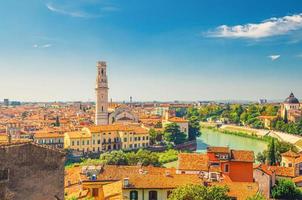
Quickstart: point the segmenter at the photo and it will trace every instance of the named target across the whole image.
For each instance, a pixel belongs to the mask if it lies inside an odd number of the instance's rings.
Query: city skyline
[[[115,101],[127,101],[131,95],[135,101],[162,101],[233,100],[284,99],[292,91],[298,99],[302,97],[301,65],[302,61],[302,2],[297,1],[285,2],[272,0],[260,3],[251,1],[244,2],[234,1],[235,7],[224,1],[164,1],[132,1],[127,3],[120,1],[100,1],[94,0],[73,2],[69,1],[43,1],[45,0],[20,2],[15,0],[3,3],[0,9],[1,22],[0,27],[4,31],[0,32],[1,52],[0,67],[3,74],[0,81],[2,87],[0,98],[24,101],[81,101],[94,100],[96,65],[97,60],[105,60],[108,66],[109,98]]]

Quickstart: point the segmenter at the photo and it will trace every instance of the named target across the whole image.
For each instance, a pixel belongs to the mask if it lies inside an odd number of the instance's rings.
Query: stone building
[[[298,122],[302,117],[302,112],[300,108],[300,104],[298,99],[295,97],[293,93],[291,93],[285,100],[281,105],[281,117],[287,122]]]
[[[65,154],[59,151],[52,149],[43,147],[33,143],[27,142],[23,143],[12,143],[0,144],[0,200],[8,200],[12,199],[17,200],[31,199],[40,200],[45,200],[64,199],[64,172]]]
[[[108,89],[109,91],[108,85],[107,72],[106,74],[107,69],[107,65],[106,62],[102,61],[98,61],[97,64],[97,68],[96,89],[95,87],[96,93],[96,107],[95,124],[98,125],[104,125],[116,123],[129,123],[138,122],[138,117],[133,113],[131,111],[129,107],[123,105],[113,109],[109,114],[108,110],[109,106],[108,97]]]

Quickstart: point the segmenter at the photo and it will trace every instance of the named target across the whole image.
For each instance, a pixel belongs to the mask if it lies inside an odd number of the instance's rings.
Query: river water
[[[201,130],[202,134],[197,140],[197,152],[205,152],[208,145],[209,146],[228,146],[232,149],[243,150],[250,150],[254,151],[255,156],[259,152],[261,152],[267,148],[267,144],[266,142],[250,138],[243,137],[229,134],[225,134],[214,130],[208,129],[203,129]]]

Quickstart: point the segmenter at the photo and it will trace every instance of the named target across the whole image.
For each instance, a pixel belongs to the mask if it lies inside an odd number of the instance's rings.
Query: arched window
[[[103,113],[104,108],[103,110],[103,105],[101,108],[101,109]]]
[[[157,191],[149,191],[149,200],[157,200]]]
[[[138,191],[133,191],[135,190],[131,191],[130,192],[130,200],[138,200]]]
[[[104,72],[104,69],[101,69],[101,73],[103,76]]]

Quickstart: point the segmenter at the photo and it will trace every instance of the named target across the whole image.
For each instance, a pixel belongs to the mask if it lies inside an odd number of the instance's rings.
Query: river
[[[250,138],[243,137],[235,135],[227,134],[219,132],[214,130],[208,129],[203,129],[201,130],[202,134],[197,140],[197,152],[205,152],[208,145],[209,146],[228,146],[232,149],[243,150],[253,150],[256,156],[258,152],[261,152],[267,148],[267,143],[263,141]]]

